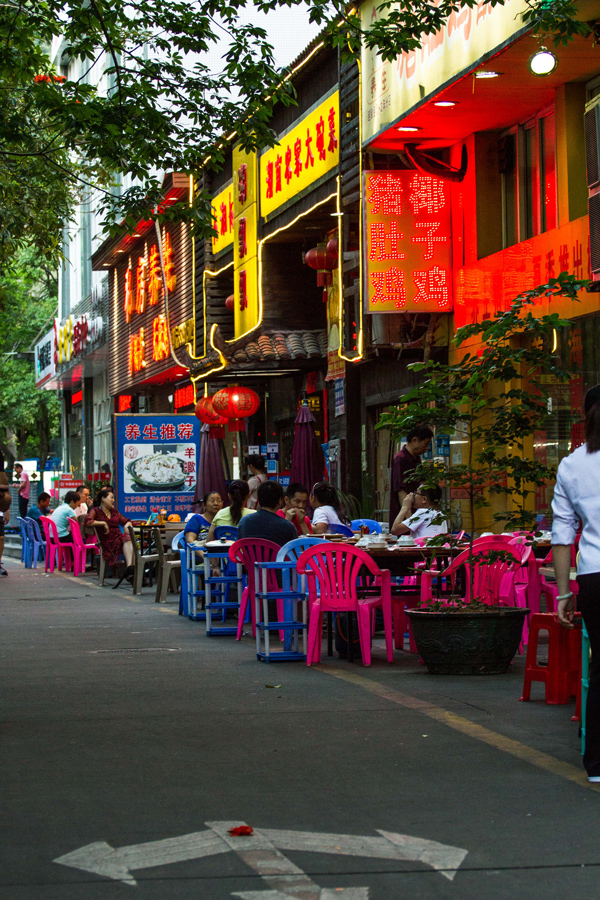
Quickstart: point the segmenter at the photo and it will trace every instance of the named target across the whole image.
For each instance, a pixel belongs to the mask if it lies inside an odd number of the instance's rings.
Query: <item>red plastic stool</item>
[[[545,703],[554,705],[566,704],[572,696],[577,694],[577,683],[580,671],[581,640],[580,617],[576,621],[576,628],[572,630],[564,628],[560,623],[556,614],[550,613],[539,613],[533,615],[530,622],[525,674],[522,701],[530,701],[531,685],[533,681],[545,682]],[[548,631],[549,636],[548,653],[548,665],[540,666],[537,661],[539,632],[544,630]]]

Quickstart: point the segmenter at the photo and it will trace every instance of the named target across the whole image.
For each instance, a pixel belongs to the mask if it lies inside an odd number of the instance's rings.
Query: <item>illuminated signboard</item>
[[[162,298],[164,293],[158,244],[154,243],[150,248],[146,246],[143,255],[138,256],[135,272],[135,289],[131,261],[124,274],[124,298],[123,307],[127,324],[131,321],[133,315],[144,313],[148,305],[153,306],[157,305]],[[174,291],[177,281],[173,259],[173,250],[169,234],[165,231],[163,235],[163,260],[168,293]]]
[[[188,343],[193,343],[194,339],[194,332],[195,326],[194,319],[191,318],[179,325],[174,326],[171,331],[171,343],[173,348],[176,349]]]
[[[53,348],[54,342],[54,329],[44,336],[35,346],[35,385],[39,388],[51,379],[55,374],[55,368]]]
[[[83,399],[82,390],[78,390],[72,394],[71,399],[71,405],[73,406],[81,404]]]
[[[153,319],[153,359],[157,361],[167,358],[169,354],[169,334],[167,321],[165,315],[159,315]]]
[[[274,147],[265,151],[260,158],[260,209],[262,217],[267,217],[275,210],[301,192],[339,164],[339,93],[337,89],[279,138],[279,143]]]
[[[145,355],[145,348],[144,329],[141,327],[138,333],[130,335],[129,342],[129,371],[131,375],[141,371],[146,366]]]
[[[366,282],[364,294],[365,311],[370,313],[393,312],[448,312],[452,310],[451,220],[449,184],[440,179],[412,170],[382,171],[363,172],[364,208],[364,267]]]
[[[103,320],[101,316],[93,316],[89,314],[84,314],[78,317],[69,316],[62,322],[55,318],[54,333],[54,353],[55,365],[63,365],[75,357],[82,355],[89,349],[91,344],[99,340],[102,334],[103,326]]]
[[[233,185],[230,184],[212,199],[212,212],[215,228],[218,233],[218,237],[213,235],[212,242],[212,248],[213,254],[218,254],[223,250],[229,247],[233,241],[233,222],[234,218],[233,203]]]
[[[259,321],[258,287],[257,225],[258,221],[257,183],[258,167],[256,152],[247,153],[237,144],[233,150],[234,194],[234,320],[235,336],[239,337],[256,327]]]
[[[188,406],[195,405],[195,391],[193,383],[189,385],[175,389],[174,396],[174,406],[176,410],[187,407]]]

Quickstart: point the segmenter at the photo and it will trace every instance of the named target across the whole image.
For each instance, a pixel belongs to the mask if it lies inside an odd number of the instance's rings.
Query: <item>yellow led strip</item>
[[[362,129],[361,125],[362,105],[362,82],[360,61],[357,60],[359,83],[359,216],[359,320],[357,350],[357,355],[351,358],[343,354],[343,311],[344,305],[342,272],[343,272],[342,252],[341,183],[338,177],[338,196],[337,207],[339,228],[338,233],[339,250],[338,257],[339,301],[339,343],[338,356],[348,362],[357,362],[363,358],[363,269],[362,246],[362,218],[363,214],[362,201]]]

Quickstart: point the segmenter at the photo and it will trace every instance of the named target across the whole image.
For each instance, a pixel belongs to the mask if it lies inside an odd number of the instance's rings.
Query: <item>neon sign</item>
[[[370,313],[385,312],[447,312],[452,310],[451,219],[449,185],[442,180],[414,170],[364,172],[365,239],[364,246],[366,279],[365,310]]]
[[[166,319],[164,315],[159,315],[153,319],[153,360],[158,361],[166,358],[169,354],[169,331]]]
[[[158,244],[153,244],[148,253],[147,247],[143,254],[138,257],[135,274],[135,290],[131,262],[124,275],[124,303],[125,321],[129,324],[134,314],[143,314],[148,306],[157,306],[164,293]],[[169,292],[175,291],[177,281],[173,256],[173,249],[169,234],[165,230],[163,240],[163,260],[166,285]]]
[[[174,408],[177,410],[195,404],[195,393],[193,383],[181,388],[177,388],[174,393]]]
[[[130,335],[129,342],[129,371],[131,375],[138,373],[146,366],[145,357],[145,349],[144,328],[141,328],[137,334]]]

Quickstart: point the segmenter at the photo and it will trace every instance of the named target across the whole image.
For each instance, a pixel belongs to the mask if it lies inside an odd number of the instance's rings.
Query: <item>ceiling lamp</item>
[[[421,128],[416,126],[404,126],[400,125],[395,127],[397,131],[408,132],[417,132],[421,130]]]
[[[475,77],[479,79],[488,79],[497,77],[502,73],[494,71],[488,70],[486,71],[479,71],[475,73]]]
[[[536,76],[545,76],[554,72],[558,65],[558,59],[555,54],[542,45],[528,60],[528,67],[532,74]]]
[[[434,101],[434,106],[443,108],[447,108],[456,106],[458,104],[454,101],[444,100]]]

